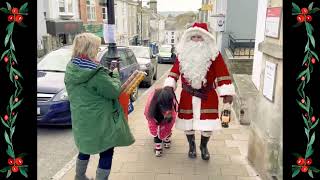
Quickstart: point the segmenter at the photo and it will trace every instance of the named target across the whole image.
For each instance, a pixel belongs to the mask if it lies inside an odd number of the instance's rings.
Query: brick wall
[[[82,23],[86,24],[88,23],[87,16],[87,9],[86,0],[81,0],[79,1],[80,19],[84,22]],[[99,0],[95,0],[96,4],[96,21],[89,21],[94,24],[99,24],[103,23],[102,10],[101,6],[99,4]]]

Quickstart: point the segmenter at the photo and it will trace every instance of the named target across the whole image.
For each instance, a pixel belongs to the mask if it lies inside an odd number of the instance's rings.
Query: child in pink
[[[155,148],[155,156],[161,156],[162,152],[162,142],[165,148],[169,148],[171,143],[170,138],[172,132],[172,128],[175,122],[176,118],[177,102],[173,89],[170,87],[165,87],[163,88],[155,89],[149,94],[145,109],[144,115],[145,115],[148,122],[149,131],[154,138]]]

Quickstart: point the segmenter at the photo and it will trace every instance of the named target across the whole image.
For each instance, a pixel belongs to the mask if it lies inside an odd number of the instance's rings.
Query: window
[[[174,32],[171,32],[172,35],[174,35]]]
[[[87,7],[87,18],[89,21],[96,20],[96,13],[95,4],[95,0],[88,0],[86,1]]]
[[[73,0],[59,0],[59,12],[62,13],[73,13]]]
[[[104,20],[107,20],[108,16],[107,18],[107,7],[102,7],[102,16]]]

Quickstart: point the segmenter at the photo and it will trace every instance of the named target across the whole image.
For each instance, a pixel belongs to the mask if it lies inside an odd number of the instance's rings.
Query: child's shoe
[[[170,148],[171,144],[171,142],[170,137],[168,137],[163,140],[164,144],[164,148]]]
[[[155,143],[155,153],[156,157],[161,157],[162,153],[162,143]]]

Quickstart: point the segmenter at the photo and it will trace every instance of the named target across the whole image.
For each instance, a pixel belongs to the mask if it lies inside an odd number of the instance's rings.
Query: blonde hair
[[[76,35],[76,36],[73,42],[73,48],[72,57],[75,57],[86,56],[90,59],[92,60],[95,59],[98,52],[98,48],[100,47],[101,43],[101,38],[91,33],[83,33]]]

